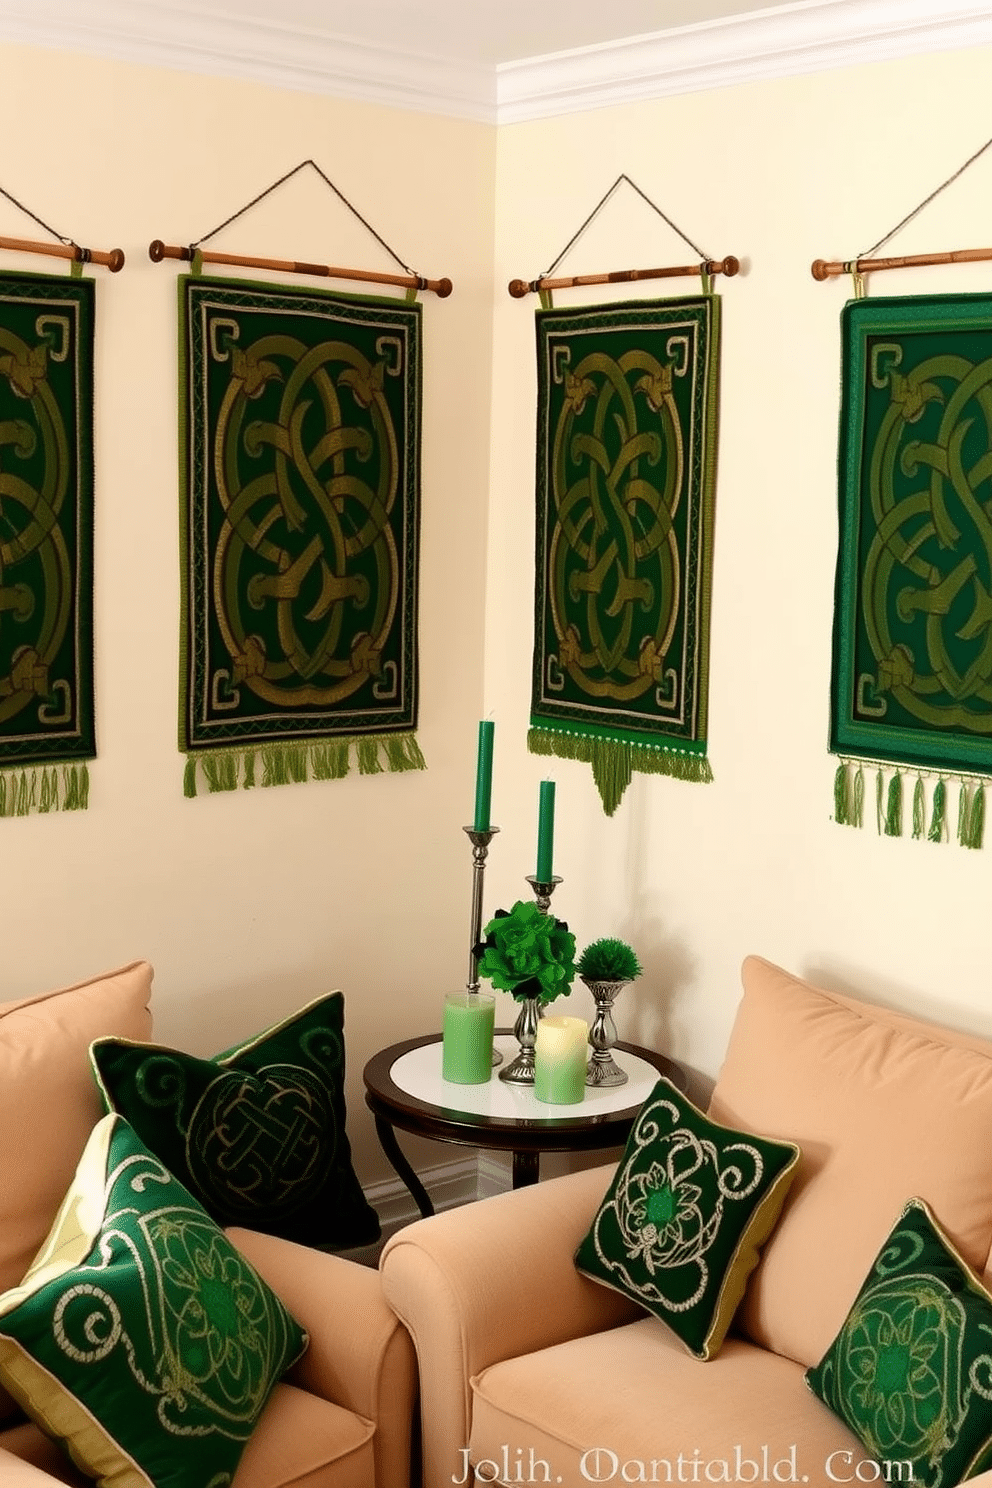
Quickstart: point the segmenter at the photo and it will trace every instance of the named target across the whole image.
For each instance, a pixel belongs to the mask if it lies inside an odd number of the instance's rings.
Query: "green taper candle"
[[[479,723],[474,828],[477,832],[489,831],[491,824],[490,820],[494,735],[494,725],[492,721],[483,720]]]
[[[539,883],[552,883],[555,799],[555,783],[549,779],[540,783],[536,878]]]

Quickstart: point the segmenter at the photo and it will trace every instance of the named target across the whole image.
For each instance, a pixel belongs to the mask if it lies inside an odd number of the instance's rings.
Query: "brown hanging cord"
[[[188,246],[168,245],[157,238],[149,244],[149,256],[154,263],[167,258],[191,262],[196,258],[205,263],[268,269],[286,273],[304,274],[391,285],[422,291],[429,290],[444,298],[451,294],[453,285],[449,278],[429,279],[414,272],[394,251],[311,158],[301,162],[270,185],[216,227]],[[221,253],[202,249],[201,245],[238,219],[293,176],[308,166],[314,170],[347,208],[405,272],[401,275],[345,268],[299,261]]]
[[[814,260],[811,266],[812,277],[821,282],[830,277],[850,273],[856,276],[866,272],[911,267],[992,260],[992,248],[968,249],[936,253],[928,253],[880,258],[871,257],[918,215],[992,146],[991,137],[943,182],[870,248],[856,259],[845,261]]]
[[[95,263],[108,267],[111,272],[117,272],[123,267],[125,260],[124,252],[118,248],[106,252],[83,248],[72,239],[60,234],[0,185],[0,194],[57,240],[53,244],[4,236],[0,237],[0,248],[62,258],[78,264]]]
[[[699,275],[703,278],[719,273],[732,276],[739,272],[740,264],[736,257],[728,256],[719,260],[710,259],[705,254],[629,176],[621,173],[549,267],[539,278],[529,281],[517,278],[510,281],[508,291],[513,298],[524,298],[526,294],[584,285],[630,282],[646,279]],[[631,187],[701,259],[700,263],[662,268],[617,270],[609,273],[570,276],[554,278],[553,273],[581,235],[623,183]]]

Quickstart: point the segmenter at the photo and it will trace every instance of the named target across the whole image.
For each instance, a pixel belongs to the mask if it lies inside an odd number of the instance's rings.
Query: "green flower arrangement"
[[[476,949],[479,975],[491,981],[494,987],[509,992],[518,1000],[537,996],[543,1005],[568,992],[575,974],[575,938],[565,923],[541,912],[533,901],[517,901],[510,911],[497,910],[492,920],[484,928],[485,939]]]
[[[577,965],[578,974],[588,981],[633,981],[642,974],[642,967],[631,946],[618,938],[607,937],[594,940],[583,950]]]

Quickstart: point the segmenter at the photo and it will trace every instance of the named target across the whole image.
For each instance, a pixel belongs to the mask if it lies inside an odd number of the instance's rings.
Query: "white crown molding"
[[[270,85],[402,109],[503,124],[917,54],[992,44],[992,7],[953,0],[804,0],[782,7],[491,67],[479,62],[406,51],[248,16],[235,20],[193,0],[166,0],[160,5],[135,5],[129,0],[0,0],[0,40],[111,57],[120,60],[218,76],[243,77]]]
[[[500,65],[497,70],[497,119],[504,124],[774,78],[992,43],[992,11],[987,5],[961,4],[951,0],[800,0],[796,4],[603,45]]]
[[[247,16],[233,20],[191,0],[136,6],[126,0],[0,0],[0,40],[210,75],[246,78],[281,88],[373,103],[399,109],[443,114],[495,123],[495,69],[486,64],[407,52],[380,45]]]

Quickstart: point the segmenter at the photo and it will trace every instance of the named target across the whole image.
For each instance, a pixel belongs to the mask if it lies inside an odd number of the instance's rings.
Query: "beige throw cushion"
[[[153,972],[150,964],[141,961],[73,986],[19,1001],[0,1004],[0,1291],[19,1283],[53,1222],[92,1129],[104,1112],[90,1068],[88,1052],[91,1041],[104,1034],[147,1040],[151,1033],[150,995]]]
[[[715,1120],[797,1143],[802,1153],[797,1175],[778,1225],[751,1280],[736,1325],[748,1338],[809,1367],[818,1362],[841,1326],[880,1247],[910,1196],[924,1197],[968,1264],[982,1271],[992,1239],[992,1043],[817,988],[758,957],[748,957],[743,967],[744,994],[708,1112]]]

